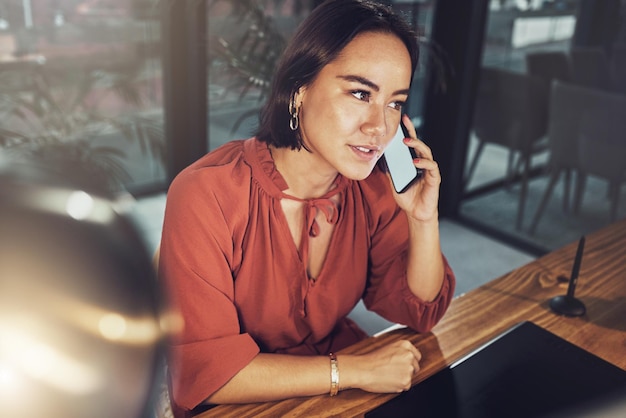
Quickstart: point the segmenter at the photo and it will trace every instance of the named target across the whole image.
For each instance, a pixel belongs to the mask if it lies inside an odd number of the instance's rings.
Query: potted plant
[[[121,57],[117,49],[107,53],[98,52],[82,58],[71,56],[67,58],[58,58],[52,62],[43,60],[30,62],[3,69],[0,73],[0,152],[13,158],[22,157],[42,162],[51,169],[66,173],[66,175],[97,183],[110,190],[120,190],[131,179],[124,165],[125,151],[131,145],[161,161],[164,157],[164,135],[162,111],[137,110],[145,107],[145,90],[142,85],[145,74],[145,58],[136,59],[131,53]],[[72,60],[68,66],[67,60]]]

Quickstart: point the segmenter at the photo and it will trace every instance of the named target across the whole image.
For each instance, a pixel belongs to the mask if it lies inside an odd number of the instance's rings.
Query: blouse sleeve
[[[250,335],[241,332],[234,302],[234,285],[232,272],[240,255],[234,242],[242,232],[237,229],[245,210],[245,187],[230,188],[223,183],[233,180],[231,175],[227,176],[210,168],[188,169],[176,178],[169,189],[160,251],[159,276],[164,281],[172,306],[181,316],[184,322],[183,330],[172,339],[168,362],[173,401],[180,408],[189,410],[198,405],[222,386],[258,354],[259,348]]]
[[[444,276],[442,286],[436,298],[428,302],[422,300],[413,294],[408,286],[406,273],[408,257],[408,223],[405,214],[397,205],[391,193],[388,182],[383,173],[375,171],[368,179],[368,186],[363,189],[366,201],[375,201],[376,205],[370,205],[370,220],[371,240],[368,284],[363,298],[365,306],[390,321],[408,326],[418,332],[429,332],[444,315],[454,295],[455,276],[445,257],[442,256],[444,264]],[[375,196],[375,200],[369,200],[370,193]]]

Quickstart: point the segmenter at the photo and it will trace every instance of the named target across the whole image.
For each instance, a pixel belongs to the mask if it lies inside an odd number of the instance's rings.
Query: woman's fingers
[[[417,138],[412,137],[410,138],[405,138],[404,143],[408,146],[414,149],[417,155],[424,158],[432,160],[433,158],[433,154],[431,148],[427,145],[421,140]]]
[[[367,373],[370,377],[358,387],[367,391],[385,393],[407,391],[411,386],[414,376],[420,369],[419,362],[421,358],[421,353],[410,341],[404,340],[392,343],[388,346],[382,347],[362,357]]]

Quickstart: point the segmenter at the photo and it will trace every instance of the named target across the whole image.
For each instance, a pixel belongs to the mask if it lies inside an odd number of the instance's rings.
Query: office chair
[[[626,178],[626,96],[600,92],[594,106],[587,109],[581,121],[578,147],[580,176],[578,177],[575,198],[575,209],[577,213],[580,209],[585,182],[588,175],[594,175],[606,179],[609,185],[610,215],[610,221],[614,222],[617,218],[621,185]]]
[[[550,176],[545,190],[531,223],[529,230],[530,234],[534,234],[557,182],[562,174],[565,174],[563,205],[563,210],[568,211],[571,172],[577,172],[577,177],[574,204],[574,213],[578,212],[585,185],[585,171],[592,173],[597,173],[596,164],[602,164],[602,159],[607,157],[606,164],[610,166],[610,161],[602,144],[613,141],[623,140],[624,132],[608,126],[598,130],[598,135],[594,134],[589,126],[585,126],[585,153],[581,153],[579,141],[582,127],[581,121],[588,117],[593,119],[584,122],[588,125],[597,125],[601,119],[589,114],[591,110],[596,109],[601,112],[622,106],[626,110],[626,96],[612,94],[601,90],[584,87],[558,81],[554,81],[551,90],[550,117],[548,124],[548,144],[550,152],[549,170]],[[595,150],[592,142],[597,135],[599,148]],[[607,137],[613,133],[614,140],[602,139]],[[614,149],[615,155],[619,155],[619,146]],[[594,164],[583,171],[582,167],[589,164]],[[620,126],[613,118],[610,122]],[[616,181],[618,177],[611,175],[612,179]],[[587,160],[593,158],[593,163]],[[625,166],[622,159],[621,164]]]
[[[546,150],[545,140],[548,86],[547,82],[541,78],[497,68],[482,67],[475,107],[473,130],[479,143],[468,170],[465,180],[465,186],[469,183],[486,144],[496,144],[508,148],[509,152],[505,183],[508,187],[516,175],[515,162],[515,155],[519,153],[519,164],[521,168],[521,186],[516,219],[516,228],[521,229],[528,186],[532,157]]]
[[[604,50],[600,47],[574,47],[570,49],[571,71],[571,81],[575,84],[583,86],[605,90],[610,90],[612,86],[609,62],[608,58]]]
[[[616,93],[625,94],[626,96],[626,43],[622,43],[620,44],[615,44],[612,49],[610,61],[610,66],[612,77],[613,89]]]
[[[556,80],[552,83],[550,96],[549,115],[547,134],[550,157],[548,165],[549,177],[548,184],[531,223],[529,230],[530,234],[534,234],[540,219],[553,192],[555,186],[561,175],[565,175],[563,192],[563,212],[569,211],[571,173],[578,171],[578,153],[576,140],[579,128],[578,123],[590,97],[594,92],[590,89]]]
[[[561,51],[538,51],[536,52],[530,52],[525,55],[526,69],[528,74],[535,76],[544,78],[549,83],[555,79],[567,82],[571,80],[571,72],[569,58],[565,52]]]

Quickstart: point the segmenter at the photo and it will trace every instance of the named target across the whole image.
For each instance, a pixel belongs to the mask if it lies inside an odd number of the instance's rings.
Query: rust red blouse
[[[303,241],[316,233],[315,214],[321,210],[335,226],[324,264],[317,278],[312,281],[307,275],[305,262],[290,233],[280,202],[288,185],[276,169],[267,145],[253,139],[231,142],[208,154],[181,172],[172,183],[168,193],[160,254],[159,276],[164,279],[173,306],[179,310],[184,320],[184,329],[171,343],[169,365],[173,400],[179,408],[192,409],[221,387],[261,351],[305,355],[327,354],[347,346],[365,337],[365,333],[346,317],[362,297],[367,308],[394,322],[405,324],[419,332],[428,332],[443,315],[453,297],[455,278],[447,262],[442,290],[433,302],[424,302],[412,294],[406,283],[408,229],[406,217],[394,201],[387,178],[377,167],[365,181],[353,181],[338,175],[335,188],[326,196],[305,202],[306,220]],[[332,204],[331,195],[339,195],[339,205]]]

